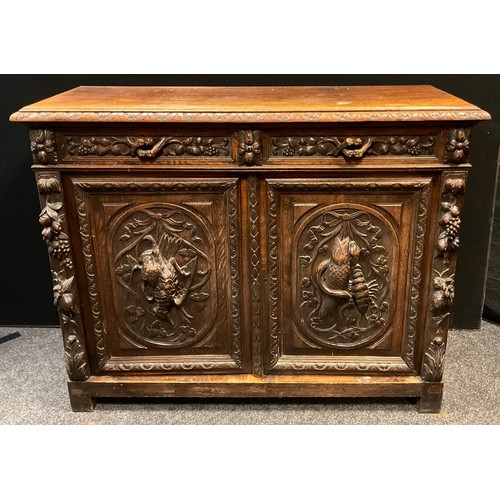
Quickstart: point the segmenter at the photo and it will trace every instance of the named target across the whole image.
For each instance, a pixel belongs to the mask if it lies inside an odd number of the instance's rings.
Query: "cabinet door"
[[[84,310],[91,312],[85,320],[92,369],[94,373],[134,371],[174,373],[245,371],[247,346],[242,342],[240,326],[240,267],[239,184],[237,179],[95,178],[70,178],[67,183],[72,195],[76,212],[74,233],[79,234],[81,247],[77,261],[83,298],[87,303]]]
[[[267,355],[266,372],[282,372],[407,373],[415,371],[415,354],[420,313],[422,269],[426,245],[426,226],[432,179],[419,177],[402,179],[299,179],[295,180],[273,179],[266,180],[267,206],[269,321],[266,348]]]

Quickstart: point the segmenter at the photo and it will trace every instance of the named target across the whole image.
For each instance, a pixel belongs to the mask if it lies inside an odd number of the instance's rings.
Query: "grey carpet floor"
[[[0,344],[0,424],[282,424],[500,424],[500,325],[484,322],[480,330],[456,330],[450,331],[444,380],[445,390],[442,411],[438,414],[418,414],[413,399],[296,400],[180,400],[99,400],[93,413],[75,413],[71,411],[66,386],[66,377],[60,331],[55,328],[0,328],[0,336],[19,330],[21,336]]]

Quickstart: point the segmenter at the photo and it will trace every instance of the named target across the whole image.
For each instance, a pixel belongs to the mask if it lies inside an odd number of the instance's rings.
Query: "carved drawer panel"
[[[182,133],[178,130],[162,129],[136,129],[125,132],[119,129],[98,129],[90,133],[86,130],[32,130],[31,135],[31,147],[35,164],[106,164],[110,166],[118,164],[145,165],[208,165],[251,167],[286,164],[290,167],[306,162],[313,157],[318,166],[325,165],[349,166],[360,163],[385,167],[392,163],[399,164],[403,161],[421,165],[433,161],[446,164],[458,164],[467,163],[471,128],[445,129],[440,126],[422,130],[417,128],[406,130],[403,136],[397,129],[370,128],[352,130],[349,136],[343,129],[313,129],[283,131],[276,131],[263,127],[259,130],[253,130],[225,127],[208,132],[202,129],[188,129]]]
[[[88,302],[89,317],[85,318],[89,325],[92,367],[94,371],[159,371],[166,372],[241,371],[245,364],[240,325],[240,280],[238,183],[236,179],[159,179],[123,178],[71,178],[77,210],[83,260],[80,264],[86,277],[87,287],[82,294]]]
[[[267,370],[275,371],[402,372],[414,371],[415,343],[419,313],[421,277],[431,178],[390,179],[286,180],[270,179],[266,182],[268,221],[269,325]]]
[[[208,135],[206,131],[201,134],[199,130],[185,133],[173,133],[141,130],[129,131],[125,134],[118,130],[112,132],[104,130],[100,133],[76,132],[67,131],[56,134],[59,155],[62,163],[101,162],[108,163],[118,162],[136,164],[152,164],[171,163],[177,159],[181,159],[185,162],[233,162],[231,135],[224,131],[215,132]]]
[[[432,157],[436,158],[439,150],[439,133],[425,134],[417,131],[413,134],[388,134],[377,130],[362,134],[358,132],[346,137],[344,130],[341,135],[333,134],[296,135],[277,137],[273,137],[271,141],[271,156],[278,158],[282,157],[292,159],[303,157],[356,159],[367,157],[386,159],[392,157]]]

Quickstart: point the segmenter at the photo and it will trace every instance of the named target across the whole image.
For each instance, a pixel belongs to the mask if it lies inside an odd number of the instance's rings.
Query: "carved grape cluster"
[[[460,209],[457,204],[457,197],[463,194],[465,186],[465,182],[463,178],[448,178],[445,183],[444,187],[443,194],[447,196],[449,201],[444,201],[441,203],[442,213],[439,223],[443,230],[439,235],[437,247],[440,254],[446,254],[450,251],[454,251],[459,247],[460,243],[458,236],[461,224],[460,213]]]
[[[67,257],[70,251],[69,241],[64,239],[56,238],[52,244],[49,248],[49,252],[55,257],[60,260],[64,259],[64,263],[67,264],[68,260],[71,262]]]
[[[62,206],[62,202],[52,203],[48,202],[40,214],[39,221],[43,228],[41,232],[43,239],[47,242],[49,254],[58,259],[63,260],[63,264],[68,268],[72,268],[71,259],[68,258],[70,252],[70,248],[68,236],[62,232],[62,226],[57,212]]]
[[[211,145],[209,146],[207,146],[203,147],[203,154],[206,156],[219,156],[220,152],[219,151],[217,148]]]
[[[440,233],[438,241],[438,248],[440,252],[444,252],[458,248],[460,243],[458,235],[460,228],[461,220],[459,216],[460,210],[458,206],[447,202],[443,202],[442,207],[444,211],[439,223],[443,227],[444,231]]]

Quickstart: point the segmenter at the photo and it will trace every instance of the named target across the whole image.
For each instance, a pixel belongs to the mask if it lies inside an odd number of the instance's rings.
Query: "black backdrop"
[[[456,291],[453,326],[457,328],[477,328],[480,321],[484,297],[487,255],[491,222],[498,149],[500,142],[500,75],[224,75],[0,75],[0,214],[2,225],[0,232],[0,253],[2,292],[0,303],[0,325],[54,325],[59,322],[52,302],[51,279],[45,245],[41,239],[38,221],[39,206],[33,175],[29,167],[32,163],[26,127],[8,122],[9,115],[23,106],[80,85],[362,85],[429,84],[456,95],[488,111],[493,117],[492,121],[478,124],[474,131],[471,152],[471,161],[474,167],[469,177],[461,235],[462,246],[456,276]]]

